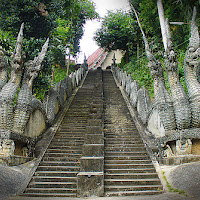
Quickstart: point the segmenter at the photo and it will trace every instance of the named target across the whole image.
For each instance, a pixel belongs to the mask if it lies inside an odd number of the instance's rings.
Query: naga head
[[[166,69],[169,71],[176,71],[176,73],[178,69],[177,54],[174,49],[174,46],[171,38],[172,38],[170,30],[169,22],[168,21],[168,17],[165,21],[165,26],[167,38],[167,47],[164,54],[165,62]]]
[[[195,68],[200,64],[200,59],[199,61],[200,55],[200,47],[198,48],[196,48],[192,46],[188,47],[188,48],[185,59],[186,62],[190,67]]]
[[[149,59],[148,67],[149,67],[152,78],[156,79],[156,78],[164,76],[163,75],[163,69],[161,65],[160,61],[156,60],[153,56],[152,59]]]
[[[170,51],[168,48],[167,52],[166,50],[164,54],[165,60],[165,65],[167,70],[170,71],[176,71],[176,73],[178,69],[177,54],[174,50],[173,47]]]
[[[30,60],[25,63],[25,70],[24,79],[26,82],[27,80],[29,85],[31,88],[34,79],[38,76],[38,74],[41,69],[42,62],[45,56],[48,46],[49,39],[49,37],[43,46],[42,49],[40,53],[38,53],[38,56],[33,59],[35,60]]]
[[[200,53],[200,39],[199,35],[198,28],[195,23],[196,13],[197,13],[196,8],[197,7],[194,7],[193,16],[191,22],[191,35],[189,45],[187,51],[185,60],[186,62],[190,67],[197,68],[200,62],[199,63]]]
[[[23,35],[24,23],[22,23],[20,30],[18,34],[17,41],[15,47],[15,49],[11,56],[11,63],[12,71],[17,72],[17,71],[21,71],[22,70],[23,62],[25,57],[26,56],[22,54],[22,49]]]
[[[28,61],[24,64],[25,66],[25,78],[29,80],[34,79],[37,77],[39,71],[35,66],[34,60],[30,60]]]

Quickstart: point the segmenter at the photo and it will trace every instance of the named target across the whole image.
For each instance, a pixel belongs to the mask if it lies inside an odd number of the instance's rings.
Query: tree
[[[171,25],[171,32],[175,47],[180,49],[185,50],[187,46],[187,42],[189,38],[189,24],[191,19],[193,8],[195,5],[197,8],[197,10],[200,6],[200,2],[196,0],[162,0],[165,13],[165,17],[169,19],[169,22],[184,22],[184,25],[181,26],[177,25]],[[163,51],[162,39],[159,21],[159,19],[157,7],[157,1],[151,0],[129,0],[130,4],[132,4],[140,14],[139,17],[142,23],[142,26],[149,40],[153,50],[159,51]],[[200,14],[198,12],[197,20],[197,24],[200,19]]]
[[[41,48],[47,37],[50,37],[49,50],[43,63],[44,66],[39,75],[34,81],[33,90],[37,93],[42,90],[47,90],[51,84],[50,79],[52,64],[64,66],[65,60],[65,54],[66,44],[69,43],[73,46],[73,53],[76,54],[79,50],[79,42],[83,34],[83,26],[87,19],[93,19],[99,16],[95,11],[94,5],[91,1],[87,0],[16,0],[0,0],[0,31],[3,35],[0,39],[2,46],[8,49],[12,49],[14,47],[9,40],[5,40],[7,32],[12,36],[16,37],[20,26],[23,21],[25,23],[24,36],[24,40],[23,42],[27,60],[33,59]]]
[[[121,10],[119,10],[116,12],[108,11],[107,15],[103,18],[102,24],[100,29],[97,30],[94,37],[97,42],[99,46],[104,47],[109,50],[113,50],[120,49],[126,51],[126,59],[128,62],[129,58],[129,52],[134,49],[136,39],[137,37],[136,30],[137,30],[135,21],[133,19],[129,14]]]

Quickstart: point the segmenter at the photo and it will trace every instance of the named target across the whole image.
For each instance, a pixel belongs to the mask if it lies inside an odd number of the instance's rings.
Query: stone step
[[[49,150],[58,149],[66,149],[75,150],[79,150],[80,148],[80,146],[67,145],[63,146],[58,145],[58,146],[53,145],[49,145],[49,149],[48,147]]]
[[[77,181],[77,177],[72,177],[56,176],[35,176],[32,178],[32,182],[75,182]]]
[[[74,193],[76,194],[77,189],[75,188],[27,188],[25,192],[27,193],[25,194],[30,193],[41,193],[39,194],[43,193],[46,194],[44,193],[50,194],[55,193],[53,194],[60,193],[62,194],[63,193],[69,194],[67,193]]]
[[[147,154],[145,155],[137,155],[139,154],[126,156],[124,155],[111,155],[105,154],[105,160],[146,160],[144,159],[149,160],[149,156]]]
[[[68,134],[63,133],[63,134],[56,135],[54,139],[52,140],[63,140],[64,138],[64,140],[68,139],[77,140],[84,140],[84,138],[85,134],[82,133],[79,135],[71,133],[66,133]]]
[[[74,117],[68,116],[68,118],[63,121],[62,120],[61,126],[69,123],[69,125],[72,125],[73,123],[77,124],[78,123],[83,124],[84,127],[85,125],[86,124],[89,117],[87,117],[89,116],[89,112],[88,112],[88,116],[87,116],[83,117],[79,118],[81,117],[77,118],[79,117]]]
[[[77,128],[75,127],[73,128],[68,127],[64,128],[61,128],[60,132],[61,130],[61,133],[71,133],[69,132],[74,133],[72,132],[77,133],[79,133],[77,132],[81,133],[85,132],[85,127],[81,128]]]
[[[65,141],[69,140],[76,141],[84,141],[84,134],[81,135],[83,136],[77,136],[73,135],[75,136],[71,136],[67,134],[66,135],[62,135],[62,137],[58,136],[59,137],[55,136],[55,139],[54,137],[52,141],[63,141],[61,140]]]
[[[69,118],[71,119],[67,119],[69,120],[67,121],[62,122],[61,127],[60,125],[60,130],[65,129],[69,129],[67,128],[72,129],[74,129],[72,128],[79,130],[77,129],[85,128],[85,127],[87,124],[87,120],[85,117],[83,122],[83,120],[75,119],[77,118],[73,119]]]
[[[158,178],[158,177],[157,173],[123,173],[125,174],[121,173],[117,174],[112,173],[114,174],[109,174],[105,173],[105,179],[147,179],[154,178]]]
[[[123,148],[125,147],[129,148],[136,147],[144,147],[144,145],[140,143],[141,144],[121,144],[120,147]],[[105,148],[117,148],[120,146],[116,144],[110,144],[112,143],[108,144],[105,142]]]
[[[30,182],[29,187],[30,188],[76,188],[76,182]]]
[[[67,153],[74,154],[81,154],[82,152],[82,150],[78,149],[80,150],[76,149],[74,150],[72,149],[49,149],[45,152],[50,153],[64,153],[69,154]]]
[[[60,146],[58,145],[63,146],[68,145],[66,146],[70,145],[75,146],[80,146],[85,142],[83,140],[75,141],[66,140],[68,141],[57,140],[59,141],[52,141],[50,145],[53,146],[51,145]]]
[[[109,192],[105,192],[105,196],[109,197],[114,196],[131,196],[142,195],[140,196],[147,195],[153,195],[160,194],[163,192],[159,190],[146,190],[144,191],[117,191]],[[153,200],[153,197],[152,198]]]
[[[115,145],[119,146],[127,144],[131,145],[134,144],[143,144],[142,140],[136,140],[138,141],[132,140],[134,141],[126,140],[120,141],[122,140],[118,141],[120,140],[111,140],[110,138],[109,142],[106,138],[105,143],[105,145]]]
[[[141,140],[141,137],[137,136],[139,137],[128,135],[107,135],[105,132],[105,136],[107,140],[109,139],[124,140]]]
[[[152,162],[152,161],[147,159],[145,160],[105,160],[104,163],[107,164],[151,164]]]
[[[124,152],[131,151],[144,151],[147,149],[143,146],[144,147],[107,147],[106,145],[105,150],[105,151],[109,152],[110,151],[116,151],[123,152],[126,151]]]
[[[63,137],[65,138],[55,138],[51,141],[54,142],[67,142],[71,140],[72,144],[74,142],[84,142],[84,138],[76,137],[71,137],[73,138],[67,137]]]
[[[153,164],[152,163],[148,164],[142,163],[138,163],[140,164],[105,164],[104,167],[105,171],[107,169],[128,169],[143,168],[149,168],[153,167]]]
[[[155,169],[153,168],[138,168],[134,169],[104,169],[105,174],[116,174],[123,173],[121,174],[128,173],[155,173]]]
[[[72,128],[73,125],[74,129],[76,129],[85,128],[87,124],[86,122],[82,123],[84,122],[67,122],[63,123],[60,127],[60,129],[61,131],[64,127],[64,129],[67,128]]]
[[[77,120],[82,119],[84,119],[84,121],[87,117],[88,119],[88,113],[84,115],[79,114],[75,115],[77,114],[71,114],[67,116],[69,120],[70,119],[79,119]],[[65,121],[64,120],[64,122],[65,122]]]
[[[137,139],[133,138],[123,138],[123,137],[119,139],[120,138],[115,137],[117,138],[111,138],[107,137],[109,138],[105,137],[106,138],[106,142],[108,142],[106,143],[113,142],[114,144],[115,140],[118,144],[126,142],[133,142],[131,143],[138,142],[143,142],[141,138],[135,138]]]
[[[127,156],[141,155],[147,155],[147,152],[143,150],[139,150],[136,152],[137,151],[133,152],[129,152],[117,151],[116,152],[112,151],[106,151],[105,156],[117,156],[120,155],[125,156],[129,157]]]
[[[40,166],[79,166],[80,164],[80,162],[76,162],[62,161],[41,161],[40,164]]]
[[[46,161],[64,161],[73,162],[77,162],[81,159],[78,157],[43,157],[43,159],[41,160]]]
[[[78,158],[82,156],[82,154],[76,153],[45,153],[44,157],[74,157]]]
[[[73,136],[82,138],[83,139],[85,135],[85,131],[83,132],[77,131],[79,132],[68,131],[70,132],[66,132],[58,133],[55,135],[55,138],[60,139],[67,137],[73,137]]]
[[[82,116],[87,115],[90,107],[89,105],[88,108],[82,109],[84,108],[80,109],[77,108],[71,109],[66,113],[68,115],[66,116],[74,115],[78,115],[79,117],[79,113],[81,117]]]
[[[35,173],[35,176],[46,176],[50,177],[48,176],[57,177],[76,177],[79,172],[77,171],[57,171],[59,170],[53,171],[38,171],[38,169]]]
[[[105,186],[105,190],[106,192],[113,191],[111,192],[124,191],[145,191],[152,190],[156,191],[154,190],[158,191],[162,190],[162,185],[136,185],[130,186],[132,185],[127,186],[121,185],[114,186],[116,185],[111,185],[109,186]]]
[[[56,134],[57,137],[57,135],[68,134],[74,134],[76,136],[77,135],[78,136],[84,134],[79,130],[74,130],[76,129],[68,130],[64,130],[60,129]],[[85,131],[86,127],[87,123],[86,122],[84,129]]]
[[[120,130],[109,130],[104,127],[104,130],[106,137],[116,137],[114,136],[119,137],[130,137],[137,138],[141,138],[139,134],[133,134],[134,130],[131,132],[132,131]],[[119,131],[118,133],[116,132]]]
[[[42,193],[38,192],[40,193],[23,193],[23,196],[32,197],[69,197],[73,198],[77,196],[76,195],[75,193]]]
[[[40,171],[58,171],[56,170],[61,171],[79,171],[80,169],[80,167],[78,166],[39,166],[37,169]]]

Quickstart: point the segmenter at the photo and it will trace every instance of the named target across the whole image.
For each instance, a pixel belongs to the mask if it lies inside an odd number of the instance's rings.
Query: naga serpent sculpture
[[[38,56],[33,59],[35,60],[29,60],[29,61],[25,63],[25,70],[21,88],[19,92],[16,107],[14,114],[13,126],[12,131],[16,133],[23,134],[26,125],[31,113],[32,107],[32,102],[34,99],[32,94],[32,90],[33,80],[37,77],[39,72],[41,69],[41,64],[45,56],[48,46],[49,39],[47,39],[47,40],[43,46],[41,51],[38,55]]]
[[[191,35],[189,44],[186,53],[184,63],[184,72],[186,85],[188,92],[189,101],[191,109],[192,116],[192,120],[191,127],[200,127],[200,84],[197,79],[196,72],[199,65],[200,49],[200,40],[199,35],[198,28],[195,23],[196,13],[197,13],[196,8],[197,7],[194,7],[193,16],[191,22]]]
[[[170,86],[172,96],[171,96],[173,103],[174,110],[177,128],[181,130],[181,129],[185,129],[190,128],[191,118],[191,110],[190,108],[188,96],[187,96],[181,83],[180,82],[178,74],[178,67],[177,54],[174,49],[173,43],[172,43],[170,30],[168,20],[167,18],[165,24],[167,36],[167,48],[164,55],[165,59],[165,65],[167,70],[168,78],[168,79]]]
[[[6,57],[6,52],[1,46],[0,48],[0,91],[7,82],[8,78],[8,65]]]
[[[152,104],[152,110],[153,110],[157,109],[160,116],[161,121],[166,131],[167,130],[172,130],[176,129],[174,110],[171,98],[167,90],[166,90],[164,77],[163,73],[163,69],[160,62],[156,60],[154,56],[151,52],[147,39],[143,30],[142,29],[138,16],[134,7],[132,5],[132,9],[133,9],[137,19],[143,38],[145,45],[145,47],[146,55],[149,61],[148,66],[150,70],[151,75],[154,81],[154,92],[155,98]]]
[[[5,84],[0,92],[0,127],[1,131],[6,130],[10,130],[12,126],[13,113],[13,109],[14,99],[17,92],[17,90],[21,81],[23,61],[22,50],[23,32],[24,24],[22,24],[17,38],[17,42],[16,43],[14,52],[11,57],[11,73],[10,80]]]

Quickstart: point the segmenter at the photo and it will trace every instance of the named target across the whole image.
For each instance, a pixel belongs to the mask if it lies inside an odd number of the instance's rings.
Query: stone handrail
[[[190,141],[194,139],[200,139],[200,129],[194,127],[189,129],[175,130],[165,130],[164,127],[159,119],[159,116],[155,116],[153,120],[150,120],[150,115],[152,111],[152,105],[148,91],[143,87],[140,88],[139,84],[134,80],[123,70],[116,66],[112,66],[112,71],[114,76],[126,95],[131,106],[136,110],[138,119],[145,128],[143,135],[143,138],[145,138],[145,144],[155,152],[159,158],[163,158],[167,157],[167,159],[176,156],[185,155],[192,154],[192,145]],[[186,147],[183,145],[177,144],[176,141],[186,141]],[[171,145],[173,146],[169,147],[168,142],[175,142],[175,146]],[[169,151],[169,149],[173,148],[173,154],[168,154],[168,152],[172,152],[172,150]],[[195,147],[196,149],[198,144],[194,142]],[[189,161],[193,159],[188,159],[188,158],[183,160]],[[196,158],[195,156],[195,160],[200,159],[200,157]],[[178,149],[183,149],[181,150],[178,153]],[[151,132],[150,130],[151,127]],[[162,161],[165,162],[167,161]]]

